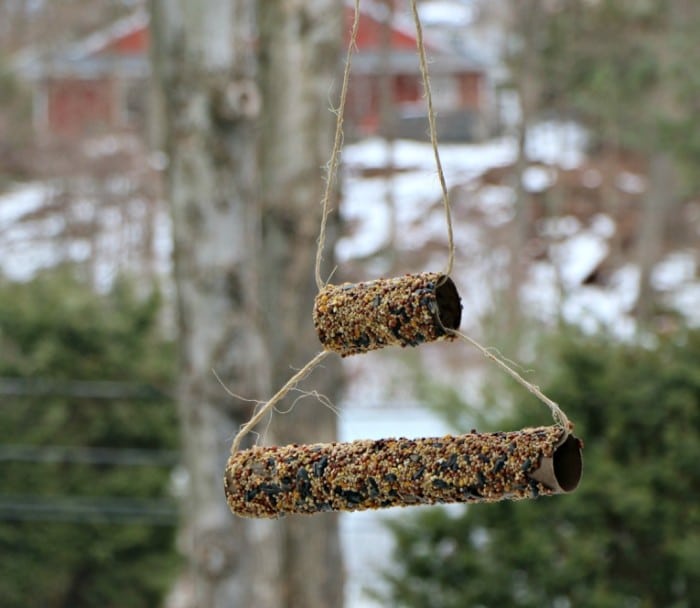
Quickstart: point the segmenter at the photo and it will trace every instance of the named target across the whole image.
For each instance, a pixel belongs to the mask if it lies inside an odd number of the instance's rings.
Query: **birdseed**
[[[452,280],[441,273],[422,273],[382,279],[354,284],[327,285],[320,291],[315,300],[313,314],[314,325],[321,342],[326,349],[344,356],[363,353],[389,345],[416,346],[425,342],[455,339],[447,330],[458,328],[461,320],[461,304],[459,295]]]
[[[225,472],[225,491],[231,512],[245,517],[274,518],[291,513],[309,514],[327,511],[351,511],[422,504],[488,502],[545,496],[572,490],[577,486],[581,471],[580,442],[557,425],[510,432],[484,433],[473,432],[465,435],[415,439],[398,438],[321,444],[274,446],[257,446],[231,455]],[[568,476],[568,481],[552,486],[532,478],[546,458],[550,459],[565,442],[568,452],[562,459],[570,470],[556,473]]]

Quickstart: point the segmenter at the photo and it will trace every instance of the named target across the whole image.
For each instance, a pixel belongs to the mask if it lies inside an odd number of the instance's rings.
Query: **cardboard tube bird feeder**
[[[431,438],[363,440],[341,443],[256,447],[231,454],[225,473],[225,493],[232,512],[242,517],[274,518],[293,513],[310,514],[327,511],[351,511],[423,504],[489,502],[511,499],[532,498],[574,491],[578,484],[582,473],[581,441],[558,425],[511,432],[479,433]]]
[[[461,319],[461,301],[455,285],[449,277],[440,273],[421,273],[392,278],[386,278],[354,284],[327,285],[321,289],[315,300],[313,314],[314,324],[319,338],[325,349],[339,354],[343,357],[381,348],[388,345],[415,346],[425,342],[455,339],[449,331],[459,327]]]

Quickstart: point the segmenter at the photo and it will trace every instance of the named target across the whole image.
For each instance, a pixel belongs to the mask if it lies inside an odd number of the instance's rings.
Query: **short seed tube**
[[[314,324],[319,338],[325,349],[345,356],[362,353],[389,345],[416,346],[422,343],[444,339],[454,339],[448,330],[458,329],[461,319],[461,301],[455,285],[448,276],[438,273],[421,273],[352,284],[327,285],[320,291],[315,300],[313,315]]]
[[[342,443],[256,447],[232,454],[227,465],[224,482],[227,501],[233,513],[245,517],[274,518],[293,513],[309,514],[327,511],[351,511],[423,504],[483,502],[529,498],[573,491],[578,485],[582,473],[581,442],[558,425],[511,432],[481,433],[430,438],[365,440]]]

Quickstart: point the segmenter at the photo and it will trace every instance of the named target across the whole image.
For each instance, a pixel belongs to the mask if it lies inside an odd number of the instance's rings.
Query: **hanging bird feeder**
[[[316,280],[319,290],[314,302],[313,321],[323,350],[304,366],[244,425],[234,439],[224,478],[225,493],[231,512],[244,517],[273,518],[291,514],[310,514],[328,511],[350,511],[422,504],[492,502],[507,499],[523,499],[571,492],[578,486],[582,472],[581,441],[572,434],[573,427],[560,407],[522,377],[504,361],[459,330],[462,308],[458,291],[450,276],[455,255],[449,199],[440,159],[422,31],[415,0],[410,0],[416,28],[420,64],[426,95],[431,138],[446,216],[449,248],[448,264],[444,272],[428,272],[356,283],[330,284],[322,282],[320,272],[331,188],[337,172],[342,136],[342,123],[350,69],[350,61],[359,22],[359,0],[355,1],[355,14],[337,118],[335,145],[329,162],[316,260]],[[390,346],[413,347],[429,342],[460,339],[474,346],[549,407],[557,425],[515,431],[413,439],[401,438],[280,446],[256,446],[239,452],[240,440],[304,377],[331,352],[346,357]]]

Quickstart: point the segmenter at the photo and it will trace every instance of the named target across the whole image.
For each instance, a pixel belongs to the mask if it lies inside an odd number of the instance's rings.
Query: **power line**
[[[158,388],[148,384],[118,381],[95,381],[57,380],[41,378],[16,378],[0,377],[0,395],[22,397],[37,396],[81,398],[114,400],[119,399],[132,400],[156,400],[171,399],[170,395]]]
[[[167,450],[70,446],[44,446],[0,444],[0,462],[59,463],[98,465],[153,466],[175,466],[180,460],[180,452],[173,450]]]
[[[177,523],[177,506],[172,500],[160,499],[151,499],[79,497],[74,498],[62,497],[12,496],[0,496],[0,520],[9,521],[41,521],[85,524],[94,523],[123,524],[142,524],[172,526]]]

